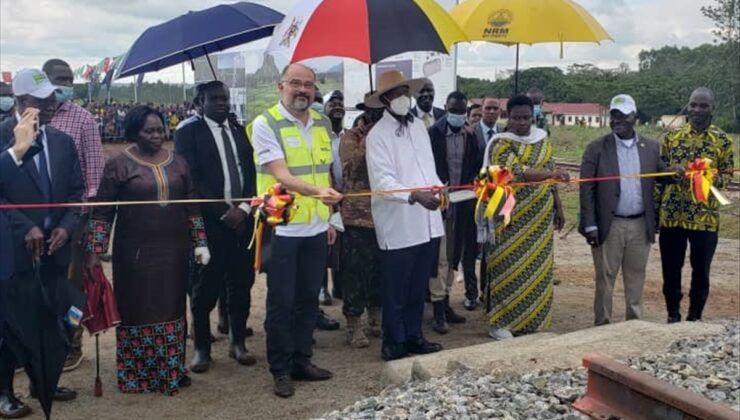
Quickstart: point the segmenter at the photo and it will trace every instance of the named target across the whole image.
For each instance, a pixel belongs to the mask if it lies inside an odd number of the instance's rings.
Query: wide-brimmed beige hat
[[[405,79],[402,73],[397,70],[389,70],[380,75],[378,82],[377,90],[365,100],[365,106],[373,108],[384,108],[385,106],[380,100],[381,96],[389,91],[401,86],[408,86],[410,95],[413,96],[421,90],[427,80],[421,79]]]

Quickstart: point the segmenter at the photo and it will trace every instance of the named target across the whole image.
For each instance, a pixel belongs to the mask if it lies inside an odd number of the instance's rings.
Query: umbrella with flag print
[[[453,44],[467,40],[466,36],[443,8],[433,0],[309,0],[300,2],[275,30],[267,50],[271,55],[285,58],[291,63],[313,58],[329,56],[352,58],[371,65],[396,54],[417,51],[432,51],[447,54]]]

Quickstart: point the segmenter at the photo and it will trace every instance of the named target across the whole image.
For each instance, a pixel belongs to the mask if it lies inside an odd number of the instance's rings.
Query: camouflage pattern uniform
[[[342,202],[341,215],[345,229],[342,250],[343,292],[344,301],[343,314],[348,317],[360,317],[366,309],[381,308],[381,301],[379,254],[371,212],[371,197],[355,197],[346,199]],[[340,154],[345,192],[369,191],[370,187],[365,156],[365,136],[372,126],[352,128],[346,131],[340,142]]]

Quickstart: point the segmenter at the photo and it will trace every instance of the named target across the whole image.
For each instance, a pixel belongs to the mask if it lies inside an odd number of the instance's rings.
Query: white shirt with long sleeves
[[[428,132],[421,120],[416,118],[401,131],[398,131],[400,123],[386,111],[382,118],[376,123],[367,136],[366,145],[366,157],[370,186],[373,191],[401,189],[442,185],[436,173],[434,157]],[[444,235],[444,229],[440,210],[430,211],[417,203],[412,205],[408,203],[409,193],[396,193],[372,196],[371,209],[379,245],[382,250],[395,250],[419,245]]]

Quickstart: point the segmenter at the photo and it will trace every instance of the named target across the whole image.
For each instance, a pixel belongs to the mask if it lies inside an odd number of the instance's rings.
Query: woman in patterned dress
[[[87,239],[88,265],[96,264],[95,255],[107,252],[113,221],[116,220],[113,248],[113,275],[114,291],[122,322],[116,329],[118,388],[125,393],[160,392],[169,396],[191,383],[185,366],[186,294],[189,255],[192,246],[199,264],[207,264],[209,257],[203,222],[197,205],[149,205],[95,207],[89,222]],[[189,169],[185,159],[162,147],[165,136],[164,122],[161,114],[148,106],[136,106],[126,115],[124,126],[126,140],[137,142],[107,162],[96,201],[172,200],[193,198],[193,189]]]
[[[553,291],[553,221],[559,230],[565,222],[556,187],[548,184],[515,187],[516,204],[511,215],[511,223],[507,226],[497,222],[493,243],[485,245],[490,322],[489,335],[495,339],[511,338],[513,334],[525,334],[548,328],[551,322],[551,311]],[[554,171],[552,157],[552,145],[545,131],[533,126],[533,102],[525,95],[517,95],[509,99],[507,106],[508,118],[507,131],[493,137],[487,147],[490,164],[504,166],[512,172],[514,182],[534,182],[548,180],[569,181],[567,172]]]

